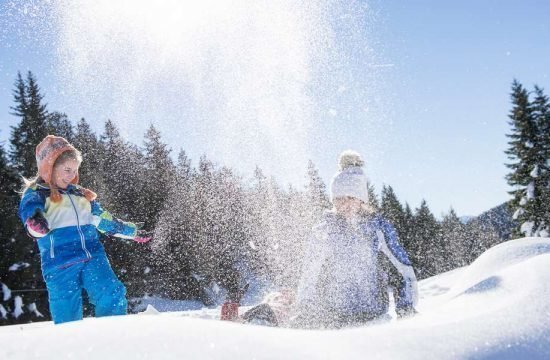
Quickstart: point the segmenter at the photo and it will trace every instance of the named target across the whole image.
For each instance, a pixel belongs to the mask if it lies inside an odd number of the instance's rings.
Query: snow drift
[[[550,238],[525,238],[501,244],[487,251],[469,266],[430,278],[420,282],[420,295],[419,314],[412,318],[350,329],[321,331],[272,328],[217,321],[218,309],[163,313],[149,310],[142,314],[119,317],[91,319],[55,326],[50,322],[0,327],[0,359],[59,359],[68,358],[91,359],[124,359],[128,358],[159,359],[183,358],[188,359],[333,359],[337,358],[348,359],[428,359],[546,359],[550,357]]]

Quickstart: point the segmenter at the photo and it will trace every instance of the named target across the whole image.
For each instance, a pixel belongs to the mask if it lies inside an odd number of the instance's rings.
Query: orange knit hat
[[[38,170],[38,175],[50,186],[50,199],[54,202],[58,202],[61,200],[61,196],[59,192],[52,182],[53,167],[58,157],[65,151],[78,151],[75,147],[70,144],[66,139],[52,135],[48,135],[36,146],[36,158]],[[90,201],[94,200],[97,196],[95,193],[87,189],[82,189],[83,195]],[[78,184],[79,178],[78,171],[71,183]]]

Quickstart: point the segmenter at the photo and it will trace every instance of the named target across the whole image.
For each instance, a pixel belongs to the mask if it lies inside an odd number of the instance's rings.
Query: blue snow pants
[[[86,261],[73,264],[64,268],[58,268],[43,275],[48,289],[50,310],[54,323],[58,324],[70,321],[80,320],[83,318],[82,289],[86,290],[90,301],[94,307],[96,317],[116,315],[125,315],[127,311],[126,289],[114,273],[105,254],[97,255]]]

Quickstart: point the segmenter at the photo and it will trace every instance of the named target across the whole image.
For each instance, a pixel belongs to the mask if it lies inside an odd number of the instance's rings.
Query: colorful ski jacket
[[[78,185],[69,185],[66,190],[59,190],[63,199],[59,202],[52,202],[49,197],[50,189],[44,184],[38,184],[24,191],[19,207],[19,217],[24,223],[38,212],[42,214],[48,223],[49,232],[41,237],[29,231],[30,235],[37,239],[41,257],[43,274],[57,268],[67,267],[75,263],[89,260],[94,256],[105,256],[103,245],[101,244],[98,231],[106,235],[130,239],[134,238],[137,230],[135,224],[119,220],[103,209],[97,201],[88,201],[83,195]]]
[[[380,216],[362,217],[354,224],[350,224],[342,217],[327,211],[322,222],[313,229],[313,233],[305,253],[301,279],[299,283],[296,300],[296,308],[298,312],[309,312],[321,309],[338,315],[351,316],[358,314],[382,315],[388,311],[387,295],[384,300],[387,285],[380,273],[379,254],[384,255],[402,277],[396,298],[396,310],[414,307],[417,301],[417,283],[413,268],[403,248],[399,245],[394,227],[386,220]]]

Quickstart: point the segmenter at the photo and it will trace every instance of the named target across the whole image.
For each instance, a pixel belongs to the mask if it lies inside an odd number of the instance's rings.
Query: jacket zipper
[[[70,200],[76,215],[77,221],[77,229],[79,233],[80,236],[82,249],[84,250],[87,257],[87,258],[91,259],[91,255],[87,249],[86,249],[84,236],[82,231],[80,225],[79,219],[78,212],[70,194],[68,192],[66,193]]]
[[[50,234],[50,258],[54,258],[55,257],[54,250],[54,238],[53,234]]]

